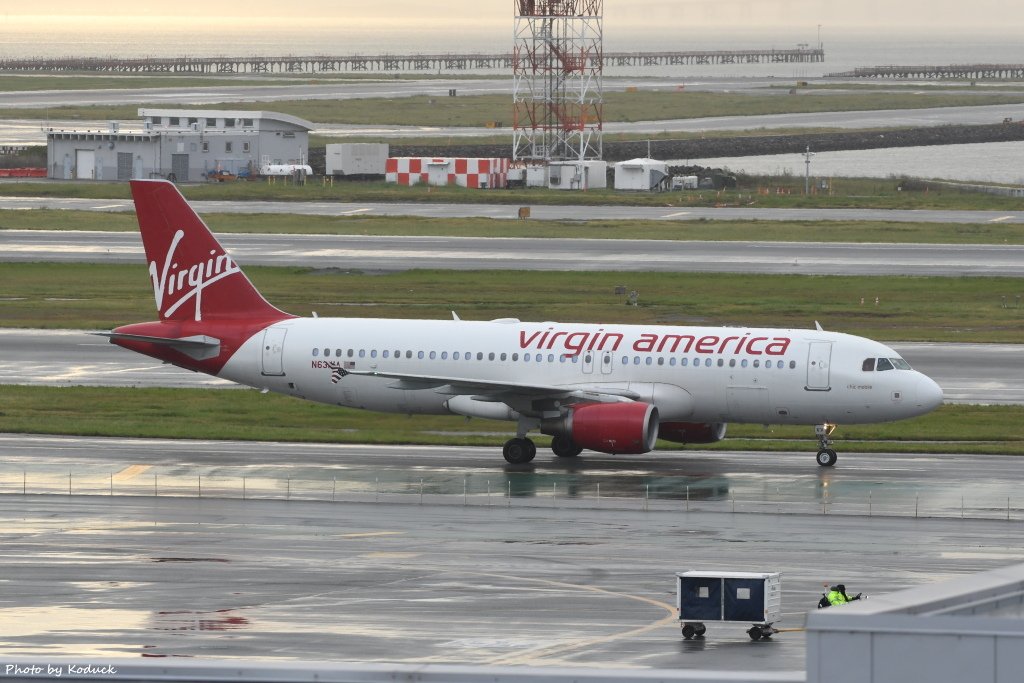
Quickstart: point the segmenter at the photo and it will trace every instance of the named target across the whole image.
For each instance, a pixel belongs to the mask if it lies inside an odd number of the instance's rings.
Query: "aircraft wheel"
[[[825,467],[831,467],[837,462],[837,452],[831,449],[823,449],[817,453],[816,459],[819,465]]]
[[[696,624],[696,636],[703,636],[706,632],[706,626],[702,623],[698,623],[700,624]]]
[[[696,634],[697,632],[696,628],[690,624],[685,624],[682,628],[682,634],[685,639],[688,640],[692,639]]]
[[[581,453],[583,449],[575,444],[569,437],[559,435],[552,438],[551,449],[556,456],[563,458],[571,458],[576,457]]]
[[[514,438],[509,440],[504,444],[503,451],[504,458],[511,464],[524,464],[533,460],[536,454],[536,446],[529,438]]]
[[[763,634],[762,630],[760,626],[754,625],[747,632],[748,636],[754,641],[756,641],[762,638]]]

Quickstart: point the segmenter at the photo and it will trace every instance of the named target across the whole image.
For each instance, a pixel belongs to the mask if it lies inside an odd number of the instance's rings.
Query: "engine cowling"
[[[726,423],[665,422],[660,424],[658,438],[668,441],[687,444],[708,444],[717,442],[725,438],[727,425]]]
[[[638,402],[620,402],[616,403],[597,403],[572,406],[564,417],[544,420],[540,429],[545,434],[568,437],[580,447],[600,452],[614,454],[642,454],[654,449],[659,427],[658,408],[648,403]]]

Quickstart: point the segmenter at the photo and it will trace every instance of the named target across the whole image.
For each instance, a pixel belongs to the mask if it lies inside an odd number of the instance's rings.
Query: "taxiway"
[[[243,265],[294,266],[382,271],[399,271],[425,267],[461,270],[547,270],[677,272],[732,272],[773,274],[965,276],[1024,277],[1024,245],[878,244],[737,241],[733,242],[652,240],[489,238],[432,236],[286,235],[224,234],[217,236],[234,258]],[[0,230],[0,260],[15,262],[59,262],[142,263],[144,258],[139,234],[132,232]]]

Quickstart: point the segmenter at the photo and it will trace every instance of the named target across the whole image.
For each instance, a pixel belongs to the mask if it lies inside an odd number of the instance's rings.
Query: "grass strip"
[[[0,394],[0,431],[8,433],[59,434],[155,438],[356,443],[477,445],[499,447],[512,433],[511,423],[447,416],[405,416],[340,408],[252,390],[234,391],[187,389],[135,389],[125,388],[4,386]],[[842,452],[899,452],[1024,454],[1024,406],[970,406],[948,405],[924,417],[895,423],[841,427],[837,434]],[[709,448],[775,451],[813,450],[813,434],[809,426],[766,428],[758,425],[729,425],[729,438]],[[662,443],[660,448],[682,448],[677,444]],[[538,445],[546,447],[547,438],[538,436]]]
[[[323,216],[284,214],[234,214],[208,213],[203,219],[215,233],[486,237],[619,239],[729,241],[791,241],[814,242],[968,244],[1024,244],[1024,224],[1004,223],[960,224],[884,222],[878,221],[724,221],[699,219],[691,221],[619,220],[577,221],[514,220],[486,218],[434,218],[387,216]],[[134,214],[44,209],[22,210],[0,210],[0,229],[134,232],[139,228]]]
[[[320,316],[447,319],[453,310],[469,321],[515,316],[525,320],[651,324],[693,324],[812,328],[816,319],[828,329],[884,340],[1018,343],[1024,336],[1024,308],[1014,307],[1024,288],[1020,278],[877,277],[684,273],[465,271],[423,270],[377,273],[305,268],[246,267],[247,274],[270,301],[284,310],[305,316],[315,310]],[[0,323],[3,327],[101,329],[155,318],[147,266],[139,265],[24,263],[0,263]],[[624,296],[613,293],[619,284],[639,292],[639,306],[627,306]]]

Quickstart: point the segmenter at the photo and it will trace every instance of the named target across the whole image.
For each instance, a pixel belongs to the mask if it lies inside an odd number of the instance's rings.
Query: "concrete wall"
[[[1024,564],[900,592],[863,602],[818,611],[809,615],[807,625],[807,683],[903,683],[907,681],[926,681],[930,683],[1010,683],[1022,681],[1024,667]]]

